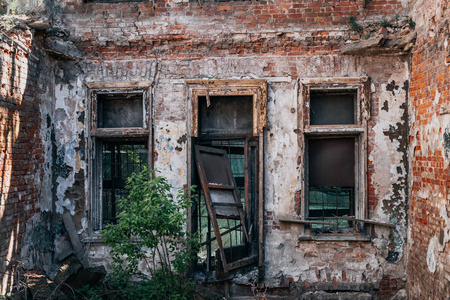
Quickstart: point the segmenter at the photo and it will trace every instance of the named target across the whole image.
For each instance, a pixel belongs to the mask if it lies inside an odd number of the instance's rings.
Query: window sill
[[[311,236],[300,236],[298,239],[299,242],[304,241],[330,241],[347,242],[351,241],[360,242],[370,242],[371,238],[367,235],[360,234],[354,233],[356,234],[323,234]]]
[[[94,236],[96,235],[93,236],[84,238],[80,241],[85,244],[92,243],[105,244],[103,240],[98,236]],[[135,237],[137,238],[132,238],[128,240],[131,242],[141,242],[142,240],[141,238]]]

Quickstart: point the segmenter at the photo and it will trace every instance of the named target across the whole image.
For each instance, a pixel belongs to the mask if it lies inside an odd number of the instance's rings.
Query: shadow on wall
[[[13,284],[15,270],[19,268],[20,262],[20,252],[27,222],[35,213],[39,212],[38,204],[39,192],[39,187],[36,183],[42,175],[42,165],[44,161],[42,145],[40,137],[39,99],[37,95],[36,84],[39,77],[38,66],[23,47],[16,42],[17,36],[1,33],[0,43],[0,65],[2,69],[0,77],[1,84],[0,105],[0,188],[1,192],[0,209],[0,295],[3,295],[10,290]],[[32,43],[31,37],[27,42]]]

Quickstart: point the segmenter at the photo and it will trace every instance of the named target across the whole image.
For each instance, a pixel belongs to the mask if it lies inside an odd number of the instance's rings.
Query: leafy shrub
[[[109,224],[101,233],[103,241],[111,247],[111,256],[113,260],[110,278],[114,288],[121,290],[123,295],[131,299],[188,299],[186,288],[190,281],[184,277],[198,242],[185,231],[186,220],[185,215],[185,210],[191,203],[188,187],[179,189],[176,197],[171,193],[172,187],[164,177],[157,176],[155,171],[144,169],[141,173],[132,175],[127,181],[128,198],[119,200],[119,222],[115,224]],[[150,276],[141,274],[138,267],[140,263],[144,263],[150,272]],[[136,279],[140,279],[138,284]]]

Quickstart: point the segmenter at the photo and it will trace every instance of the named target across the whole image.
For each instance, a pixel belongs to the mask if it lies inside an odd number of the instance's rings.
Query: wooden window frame
[[[189,91],[188,111],[190,116],[188,120],[188,128],[190,128],[188,136],[188,174],[193,174],[193,150],[192,139],[199,137],[199,128],[198,124],[199,112],[199,97],[206,97],[208,102],[210,96],[253,96],[253,129],[251,135],[258,138],[259,143],[258,147],[259,151],[258,156],[258,180],[257,184],[258,190],[258,198],[256,199],[258,207],[258,224],[254,224],[258,227],[258,253],[257,264],[262,277],[264,266],[264,134],[267,123],[267,81],[262,79],[233,79],[229,80],[185,80]],[[192,213],[188,209],[188,229],[192,231]],[[188,186],[192,185],[193,178],[188,175]]]
[[[88,143],[89,163],[88,181],[90,182],[90,200],[89,204],[90,218],[90,231],[91,235],[103,228],[102,197],[102,161],[101,152],[102,141],[115,141],[119,142],[138,141],[147,141],[148,157],[148,168],[151,169],[153,165],[152,161],[153,143],[150,129],[152,105],[150,89],[152,85],[150,81],[136,81],[134,82],[100,82],[86,83],[88,90],[88,100],[89,120],[88,133],[89,139]],[[116,128],[98,128],[97,123],[98,108],[97,95],[102,94],[126,94],[128,93],[137,93],[142,94],[143,106],[143,114],[144,114],[142,127]]]
[[[308,177],[307,170],[307,155],[306,142],[309,137],[353,137],[356,139],[355,160],[355,218],[360,220],[367,219],[367,123],[370,118],[370,81],[368,77],[341,77],[339,78],[306,78],[300,79],[300,83],[298,107],[298,125],[297,123],[298,143],[302,159],[301,175],[302,181],[301,188],[302,192],[301,203],[300,219],[308,224],[308,202],[306,181]],[[350,91],[356,92],[355,115],[355,123],[350,125],[310,125],[310,98],[311,92],[321,92],[328,93]],[[356,231],[361,231],[361,227]]]

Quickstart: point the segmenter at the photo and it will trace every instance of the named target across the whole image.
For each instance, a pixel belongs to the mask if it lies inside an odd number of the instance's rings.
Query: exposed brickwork
[[[40,211],[39,203],[41,187],[39,183],[43,174],[44,152],[40,135],[41,117],[40,119],[41,90],[38,82],[41,76],[37,61],[32,59],[23,49],[4,37],[4,42],[0,43],[1,54],[0,58],[2,71],[0,75],[1,86],[0,103],[0,186],[1,190],[0,217],[0,294],[4,293],[11,279],[13,268],[18,264],[24,236],[26,223],[32,216]],[[32,39],[30,35],[21,35],[10,34],[11,39],[25,41],[27,49],[31,49]]]
[[[146,3],[121,3],[116,4],[94,3],[85,4],[82,0],[67,2],[64,10],[65,20],[74,30],[73,38],[79,41],[85,50],[88,57],[94,59],[152,59],[156,57],[169,57],[173,58],[188,57],[195,59],[201,59],[213,53],[217,56],[234,55],[299,55],[312,51],[324,54],[337,49],[343,38],[338,31],[343,27],[347,28],[349,14],[361,19],[368,18],[382,19],[382,15],[391,16],[404,12],[400,0],[371,1],[367,8],[362,8],[362,1],[337,0],[331,3],[312,0],[298,2],[289,0],[277,1],[234,1],[224,2],[202,1],[203,7],[196,1],[191,2],[155,1],[155,7]]]
[[[449,29],[450,15],[448,9],[449,1],[418,1],[412,9],[420,8],[425,13],[415,15],[418,29],[418,36],[411,63],[410,112],[414,118],[412,123],[410,140],[411,144],[411,179],[412,187],[410,199],[410,234],[408,272],[408,291],[411,299],[448,299],[450,292],[450,247],[449,243],[450,223],[445,221],[445,216],[450,214],[450,166],[449,145],[446,141],[446,134],[450,129],[450,118],[447,109],[450,105],[450,66]]]

